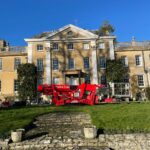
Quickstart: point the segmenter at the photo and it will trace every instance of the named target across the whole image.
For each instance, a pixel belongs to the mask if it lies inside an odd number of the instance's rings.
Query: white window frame
[[[74,45],[73,43],[67,43],[67,48],[69,50],[74,50]],[[73,49],[72,47],[72,49],[68,48],[68,46],[70,44],[72,44]]]
[[[59,78],[57,77],[53,77],[53,84],[59,84]]]
[[[122,63],[124,67],[128,67],[128,57],[126,56],[122,56],[121,59]]]
[[[105,49],[105,43],[99,43],[99,47],[98,45],[99,49]]]
[[[145,85],[144,78],[144,74],[138,74],[137,77],[137,83],[139,87],[144,87]],[[142,76],[143,78],[143,83],[144,84],[140,85],[142,83],[139,83],[139,76]]]
[[[15,79],[14,82],[14,92],[17,92],[18,90],[18,85],[19,83],[17,79]],[[17,83],[17,84],[16,85],[16,83]]]
[[[37,51],[43,51],[44,50],[44,46],[41,44],[37,44]]]
[[[59,44],[57,43],[53,43],[53,51],[59,51]],[[57,44],[57,48],[54,47],[55,44]]]
[[[43,58],[38,58],[37,61],[37,71],[43,71],[44,69],[44,62]],[[39,64],[39,62],[40,62],[40,63]],[[41,64],[41,62],[42,62],[42,63]]]
[[[75,68],[75,59],[73,58],[68,58],[68,69],[70,70],[74,70]],[[73,61],[74,67],[72,68],[69,67],[69,59],[73,59]]]
[[[90,47],[89,43],[83,43],[83,49],[85,50],[89,50],[90,48]]]
[[[52,67],[53,71],[55,71],[59,70],[59,62],[58,58],[53,58],[52,61]],[[57,60],[58,64],[58,67],[56,68],[54,68],[54,60]]]
[[[143,61],[142,63],[143,59],[141,55],[135,55],[135,60],[136,66],[142,66],[143,65]],[[138,65],[138,63],[139,63],[139,64]]]
[[[41,84],[43,84],[43,78],[37,78],[37,86]]]
[[[85,69],[89,69],[90,67],[90,61],[89,57],[83,57],[85,58],[83,58],[84,64],[84,70]],[[87,61],[85,61],[87,58],[88,58],[88,63],[88,65],[85,65],[85,62],[87,62]],[[87,67],[85,67],[85,66],[89,66]]]
[[[99,65],[100,69],[106,69],[106,57],[102,56],[100,57],[99,58]],[[104,61],[105,62],[102,61],[103,59]],[[105,63],[105,67],[104,65]]]
[[[14,70],[18,70],[17,69],[19,65],[20,63],[21,65],[21,58],[15,58],[14,61]],[[18,62],[18,60],[19,60],[19,61]]]
[[[101,84],[106,84],[107,83],[106,76],[107,75],[101,75],[100,80],[101,80]],[[103,82],[105,78],[105,83],[102,83],[102,80]]]

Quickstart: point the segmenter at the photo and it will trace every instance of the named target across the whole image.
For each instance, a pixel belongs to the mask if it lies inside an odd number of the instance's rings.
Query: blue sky
[[[117,36],[118,41],[122,42],[123,41],[130,41],[132,36],[135,36],[137,41],[150,40],[150,0],[0,0],[0,39],[4,39],[8,41],[12,45],[26,45],[23,38],[29,38],[36,34],[46,31],[57,29],[67,24],[74,24],[80,27],[87,29],[97,29],[104,20],[109,20],[111,24],[113,24],[116,30],[115,33]]]

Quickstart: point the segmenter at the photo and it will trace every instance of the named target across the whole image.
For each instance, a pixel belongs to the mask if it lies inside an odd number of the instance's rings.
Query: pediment
[[[63,40],[76,39],[93,38],[97,38],[97,35],[94,34],[89,31],[83,29],[75,26],[73,25],[68,25],[64,27],[59,29],[58,31],[52,34],[48,37],[47,38],[47,39],[56,40]]]

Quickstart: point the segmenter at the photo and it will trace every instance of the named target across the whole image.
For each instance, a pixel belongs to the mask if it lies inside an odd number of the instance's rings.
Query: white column
[[[113,60],[115,59],[114,48],[114,43],[112,38],[110,41],[109,39],[109,43],[110,53],[110,59]]]
[[[50,48],[50,42],[48,43],[46,43],[46,68],[45,66],[46,74],[46,82],[47,84],[51,84],[51,61]]]
[[[93,80],[93,84],[98,84],[98,77],[97,66],[97,62],[96,49],[96,43],[97,42],[93,41],[91,43],[92,48],[93,46],[92,55],[92,68]]]
[[[33,59],[32,56],[33,58],[32,53],[32,44],[30,43],[28,43],[27,51],[28,55],[28,63],[32,63]]]

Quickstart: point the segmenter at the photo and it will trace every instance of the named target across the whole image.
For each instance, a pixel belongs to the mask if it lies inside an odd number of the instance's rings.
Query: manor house
[[[17,85],[17,66],[21,63],[33,63],[37,65],[37,71],[43,75],[38,79],[37,83],[39,84],[43,83],[66,84],[72,84],[76,85],[84,82],[94,84],[106,84],[107,81],[105,72],[107,63],[107,59],[114,59],[121,58],[122,62],[124,66],[129,68],[129,76],[124,76],[122,82],[130,83],[131,96],[134,92],[133,88],[137,86],[138,89],[144,90],[145,88],[150,86],[150,41],[138,42],[133,38],[131,42],[123,42],[125,43],[116,42],[116,36],[113,35],[99,36],[93,31],[83,29],[78,27],[74,25],[69,24],[55,31],[49,32],[44,32],[31,38],[25,38],[27,45],[26,47],[10,46],[4,40],[0,40],[0,93],[1,97],[12,96],[16,96],[18,88]]]

